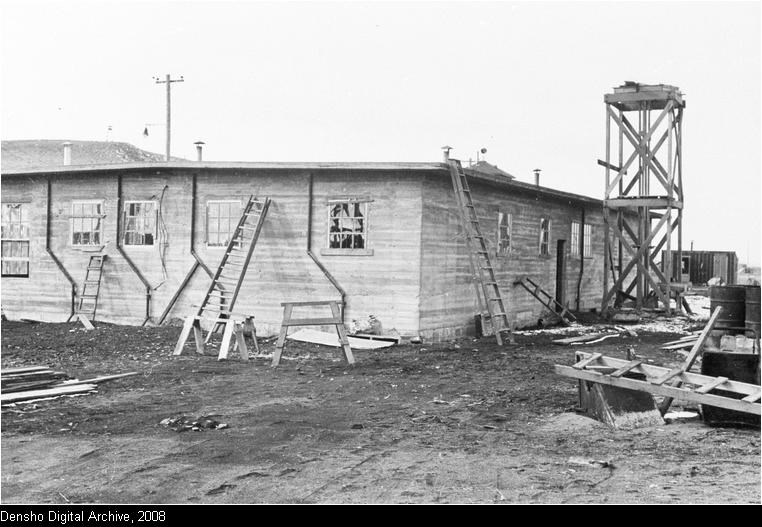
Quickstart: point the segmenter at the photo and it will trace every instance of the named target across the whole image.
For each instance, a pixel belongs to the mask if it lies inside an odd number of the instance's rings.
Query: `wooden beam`
[[[701,393],[707,393],[728,381],[728,377],[718,377],[713,381],[699,387],[694,392]]]
[[[692,366],[702,349],[719,316],[722,311],[722,306],[717,306],[713,312],[709,320],[703,329],[681,367],[682,372],[687,372]],[[667,412],[673,401],[671,397],[666,397],[659,408],[663,416]],[[668,380],[665,376],[664,380],[658,379],[662,382]],[[675,386],[679,386],[683,383],[679,382]]]
[[[614,198],[603,201],[607,207],[612,209],[646,207],[657,209],[664,209],[668,208],[683,209],[683,203],[674,199],[658,196],[652,196],[648,197],[630,197]]]
[[[582,369],[591,363],[594,362],[602,357],[602,353],[594,353],[573,365],[573,369]]]
[[[610,374],[613,377],[620,377],[626,373],[642,364],[643,360],[632,360],[627,364],[621,367],[615,371]]]

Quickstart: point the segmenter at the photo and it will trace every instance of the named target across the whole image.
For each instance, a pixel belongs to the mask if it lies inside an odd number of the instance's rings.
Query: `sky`
[[[204,159],[218,161],[440,161],[444,144],[454,147],[450,155],[466,161],[486,147],[485,159],[525,181],[533,181],[532,169],[541,168],[541,185],[602,198],[605,173],[595,161],[605,156],[605,94],[625,81],[679,86],[687,103],[683,123],[684,249],[737,251],[739,262],[760,265],[762,104],[761,2],[613,1],[585,2],[332,2],[32,1],[0,1],[1,139],[121,140],[151,151],[164,153],[166,86],[155,84],[154,77],[184,78],[184,82],[172,84],[172,155],[195,159],[194,141],[205,141]]]

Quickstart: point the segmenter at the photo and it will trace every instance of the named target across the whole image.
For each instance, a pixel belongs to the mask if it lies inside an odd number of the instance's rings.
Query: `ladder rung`
[[[84,299],[85,298],[98,298],[98,296],[96,293],[95,295],[89,294],[82,294],[81,293],[80,298]]]
[[[92,284],[99,284],[99,281],[89,280],[85,280],[84,283],[85,285]]]
[[[501,316],[504,317],[508,315],[504,312],[500,312],[498,313],[494,313],[491,315],[494,319],[494,317],[499,317]]]

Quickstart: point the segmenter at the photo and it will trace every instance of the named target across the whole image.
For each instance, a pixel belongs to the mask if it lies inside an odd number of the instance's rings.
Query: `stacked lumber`
[[[47,367],[39,366],[18,368],[0,370],[0,403],[6,404],[15,402],[91,392],[97,388],[97,383],[130,376],[138,374],[136,372],[114,375],[103,376],[85,380],[71,379],[63,372],[57,372]]]
[[[64,372],[57,372],[45,367],[29,367],[25,368],[20,368],[8,369],[0,371],[0,390],[3,394],[10,393],[47,388],[59,383],[64,379],[68,377]]]

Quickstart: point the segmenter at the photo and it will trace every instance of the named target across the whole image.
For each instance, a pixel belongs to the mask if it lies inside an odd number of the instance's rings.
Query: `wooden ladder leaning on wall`
[[[226,358],[232,337],[236,337],[236,343],[242,358],[249,359],[243,338],[243,322],[248,326],[254,339],[254,343],[258,350],[252,316],[232,312],[271,202],[270,197],[260,201],[251,196],[248,201],[205,296],[196,313],[187,318],[179,339],[172,355],[180,355],[188,338],[193,330],[196,342],[196,352],[204,353],[204,340],[201,333],[201,320],[212,321],[212,331],[223,324],[225,328],[219,355],[220,360]]]
[[[82,293],[80,294],[76,309],[75,314],[87,330],[95,329],[91,322],[96,316],[100,287],[103,274],[103,268],[104,262],[107,256],[103,254],[90,256],[83,285]]]
[[[463,228],[465,232],[471,269],[481,312],[486,308],[498,345],[503,345],[503,339],[501,333],[507,333],[510,342],[514,342],[505,307],[485,239],[481,232],[477,213],[472,198],[466,175],[458,159],[448,159],[453,186],[461,213]]]

